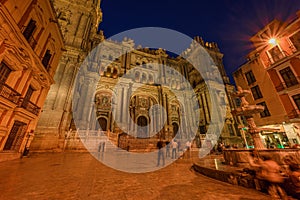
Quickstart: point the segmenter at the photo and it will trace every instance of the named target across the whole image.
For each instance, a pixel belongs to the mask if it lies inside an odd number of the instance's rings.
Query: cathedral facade
[[[169,141],[179,133],[181,138],[192,139],[196,136],[195,144],[201,146],[206,137],[207,131],[211,125],[213,103],[225,109],[225,116],[222,127],[213,131],[221,133],[221,139],[227,143],[235,143],[240,142],[239,134],[236,130],[237,124],[235,119],[230,113],[233,102],[229,95],[234,90],[225,72],[222,60],[223,55],[215,43],[204,42],[199,36],[193,40],[207,51],[222,78],[221,83],[210,78],[210,84],[214,85],[216,89],[213,94],[208,90],[207,83],[190,63],[180,56],[174,57],[169,56],[165,50],[160,49],[136,48],[133,40],[126,38],[122,41],[114,41],[106,40],[103,44],[104,53],[99,54],[101,60],[85,67],[83,62],[93,48],[104,40],[102,32],[97,33],[96,25],[101,21],[102,15],[99,5],[101,1],[76,1],[72,3],[60,0],[55,0],[54,4],[65,39],[66,51],[63,55],[55,77],[56,83],[51,89],[43,110],[43,114],[38,127],[35,140],[32,147],[37,150],[47,150],[78,149],[80,145],[79,135],[84,132],[85,137],[105,133],[115,144],[119,146],[121,136],[131,137],[135,141],[152,141],[162,140]],[[185,90],[187,86],[185,80],[193,90],[193,99],[197,102],[197,106],[193,105],[187,98],[178,99],[178,96],[185,97],[190,95]],[[76,77],[85,83],[74,85]],[[225,86],[225,90],[217,90],[220,85]],[[192,133],[191,127],[197,127],[196,133]],[[211,94],[215,96],[216,102],[212,102]],[[87,102],[92,102],[87,106],[83,106]],[[80,116],[74,116],[74,113],[80,113]],[[75,17],[69,18],[71,12]],[[84,66],[86,70],[78,70]],[[201,114],[195,116],[196,111]],[[96,88],[91,87],[96,84]]]

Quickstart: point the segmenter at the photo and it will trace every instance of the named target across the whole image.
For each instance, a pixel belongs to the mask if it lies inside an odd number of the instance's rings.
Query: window
[[[290,40],[296,48],[297,49],[299,50],[300,48],[300,31],[297,32],[297,33],[293,35],[289,38]]]
[[[42,63],[46,69],[48,69],[48,65],[52,56],[52,53],[51,55],[50,50],[47,50],[42,60]]]
[[[12,70],[4,63],[1,63],[0,66],[0,82],[6,83],[5,82],[7,79]]]
[[[250,71],[245,74],[248,84],[249,85],[255,82],[256,80],[254,75],[252,71]]]
[[[34,91],[34,90],[30,85],[29,87],[24,98],[23,103],[26,104],[29,102],[32,95]]]
[[[253,97],[255,100],[258,99],[262,98],[263,97],[261,92],[259,86],[254,86],[256,87],[252,87],[251,90]]]
[[[27,41],[29,41],[29,40],[31,37],[36,27],[36,21],[31,19],[23,33],[23,34]]]
[[[234,100],[237,107],[241,106],[241,102],[240,98],[235,98],[235,100]]]
[[[201,134],[205,134],[206,132],[206,126],[202,126],[204,125],[200,126],[199,127],[200,131],[199,129],[200,133]]]
[[[300,110],[300,94],[299,94],[292,96],[293,99],[299,110]]]
[[[261,118],[262,118],[266,117],[271,116],[271,115],[265,102],[261,102],[263,103],[259,103],[256,105],[261,105],[265,107],[263,108],[265,108],[263,112],[260,113]]]
[[[228,130],[230,134],[230,136],[235,136],[232,124],[227,124]]]
[[[273,63],[283,58],[284,58],[284,54],[280,51],[279,46],[276,46],[274,47],[268,51],[271,57],[271,62]]]
[[[288,68],[285,68],[279,71],[287,87],[290,87],[294,85],[298,84],[298,82],[294,74],[290,68],[291,67],[286,67]]]

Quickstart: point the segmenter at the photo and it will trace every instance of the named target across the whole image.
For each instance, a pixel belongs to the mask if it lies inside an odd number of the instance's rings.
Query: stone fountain
[[[238,85],[238,90],[237,92],[233,94],[233,96],[241,99],[241,107],[237,108],[236,109],[232,111],[232,114],[236,116],[245,116],[249,127],[248,131],[251,135],[254,143],[254,148],[257,149],[263,149],[265,148],[261,140],[260,135],[259,136],[260,131],[257,127],[254,121],[253,116],[254,114],[259,113],[264,111],[264,106],[258,105],[249,105],[249,104],[245,98],[246,95],[250,94],[250,91],[246,90],[244,90],[239,86]]]
[[[250,133],[254,143],[254,149],[248,149],[244,148],[236,149],[227,149],[223,150],[223,154],[225,162],[217,162],[218,159],[210,159],[206,160],[209,165],[201,163],[195,163],[193,167],[196,171],[207,176],[236,185],[238,185],[259,190],[263,190],[269,188],[268,185],[273,185],[283,191],[281,186],[288,195],[293,195],[299,199],[300,193],[299,185],[300,163],[300,149],[271,149],[265,148],[260,136],[260,132],[264,129],[259,129],[254,122],[253,115],[264,111],[264,106],[258,105],[251,105],[246,101],[245,96],[251,92],[247,90],[243,90],[241,87],[237,87],[238,91],[234,93],[233,96],[241,99],[241,106],[233,110],[232,114],[236,116],[245,116],[248,124],[248,133]],[[274,174],[274,164],[270,165],[270,171],[268,171],[267,175],[258,177],[254,175],[254,171],[258,172],[258,167],[253,168],[253,156],[260,158],[267,157],[279,164],[282,172],[290,177],[296,177],[297,182],[293,181],[292,178],[288,178],[288,176],[283,177],[281,173],[277,172],[276,177]],[[280,178],[282,182],[280,186],[276,185],[274,181],[276,179]],[[271,198],[273,199],[275,192],[268,189],[269,194],[273,195]],[[287,196],[281,192],[282,198]],[[262,161],[255,164],[259,166]],[[292,165],[294,169],[288,167]],[[268,176],[271,171],[272,176]]]
[[[258,105],[251,105],[246,101],[245,96],[251,93],[249,92],[251,91],[245,90],[238,86],[237,88],[237,92],[233,93],[232,95],[237,98],[241,98],[241,106],[233,110],[232,114],[236,116],[245,116],[248,124],[248,132],[251,136],[253,140],[254,145],[254,149],[228,149],[224,150],[224,156],[225,164],[230,165],[242,167],[249,167],[249,158],[252,152],[256,151],[259,156],[263,156],[266,155],[271,158],[279,164],[285,166],[287,165],[283,160],[284,157],[288,155],[293,156],[298,156],[300,150],[294,149],[269,149],[265,148],[260,136],[261,129],[258,128],[254,122],[253,115],[264,111],[264,106]]]

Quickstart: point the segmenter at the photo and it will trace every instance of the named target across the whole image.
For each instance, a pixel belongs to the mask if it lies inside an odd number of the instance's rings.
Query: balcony
[[[290,112],[288,114],[289,119],[299,118],[300,117],[299,110],[295,109]]]
[[[295,77],[295,79],[291,79],[285,82],[280,83],[279,85],[275,86],[277,92],[280,92],[288,88],[290,88],[294,86],[299,84],[298,80],[300,80],[300,77]]]
[[[24,98],[20,98],[18,105],[19,103],[19,107],[23,108],[32,113],[35,115],[38,115],[40,111],[40,108],[38,106],[27,100],[24,100]]]
[[[283,91],[285,88],[284,83],[280,83],[279,85],[275,86],[277,92]]]
[[[273,53],[271,58],[269,58],[269,64],[271,65],[279,61],[288,56],[287,52],[283,51],[284,52],[279,52],[275,54],[274,55]]]
[[[12,102],[13,103],[17,104],[19,101],[21,95],[16,91],[15,90],[4,83],[1,83],[0,81],[0,96]]]

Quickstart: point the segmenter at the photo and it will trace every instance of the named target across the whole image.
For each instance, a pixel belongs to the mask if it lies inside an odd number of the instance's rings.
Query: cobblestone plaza
[[[34,154],[27,158],[25,157],[20,160],[9,161],[0,163],[0,174],[1,178],[0,187],[0,199],[70,199],[97,199],[114,200],[114,199],[123,200],[160,199],[218,199],[239,200],[262,199],[270,199],[270,197],[264,194],[254,190],[232,185],[222,182],[197,174],[190,170],[193,159],[180,159],[168,166],[154,172],[148,173],[134,174],[117,171],[106,166],[99,162],[88,153],[45,153],[41,154]]]

